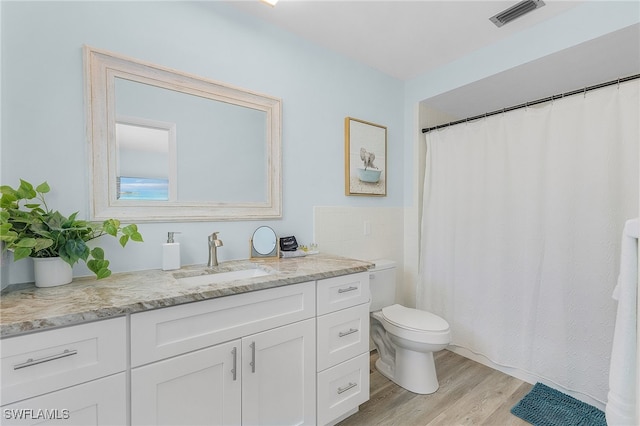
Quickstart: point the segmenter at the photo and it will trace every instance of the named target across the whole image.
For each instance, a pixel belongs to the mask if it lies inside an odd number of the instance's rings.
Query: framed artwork
[[[345,195],[382,196],[386,196],[386,186],[387,176],[386,169],[387,141],[387,127],[350,117],[345,117]]]

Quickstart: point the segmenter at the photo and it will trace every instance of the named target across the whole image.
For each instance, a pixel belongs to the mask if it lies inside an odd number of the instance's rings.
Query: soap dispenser
[[[180,269],[181,265],[180,252],[180,244],[174,241],[174,234],[179,234],[179,232],[168,232],[167,242],[163,246],[163,264],[162,269],[166,271]]]

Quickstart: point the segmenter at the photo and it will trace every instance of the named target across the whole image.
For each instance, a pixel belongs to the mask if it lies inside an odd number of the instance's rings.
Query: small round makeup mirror
[[[261,226],[255,230],[251,239],[251,258],[276,257],[279,255],[278,250],[278,243],[276,235],[272,228],[265,226]]]

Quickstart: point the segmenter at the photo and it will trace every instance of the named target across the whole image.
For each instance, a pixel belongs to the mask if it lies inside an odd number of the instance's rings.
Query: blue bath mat
[[[511,409],[511,413],[530,423],[535,426],[567,426],[571,425],[582,426],[606,426],[605,413],[593,406],[578,400],[561,392],[540,383],[536,383],[529,393]]]

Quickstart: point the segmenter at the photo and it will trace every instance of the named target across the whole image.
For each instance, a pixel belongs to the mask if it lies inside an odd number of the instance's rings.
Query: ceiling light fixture
[[[273,7],[275,6],[278,1],[279,0],[259,0]]]
[[[511,7],[489,18],[498,28],[532,11],[545,5],[545,3],[541,0],[524,0]]]

